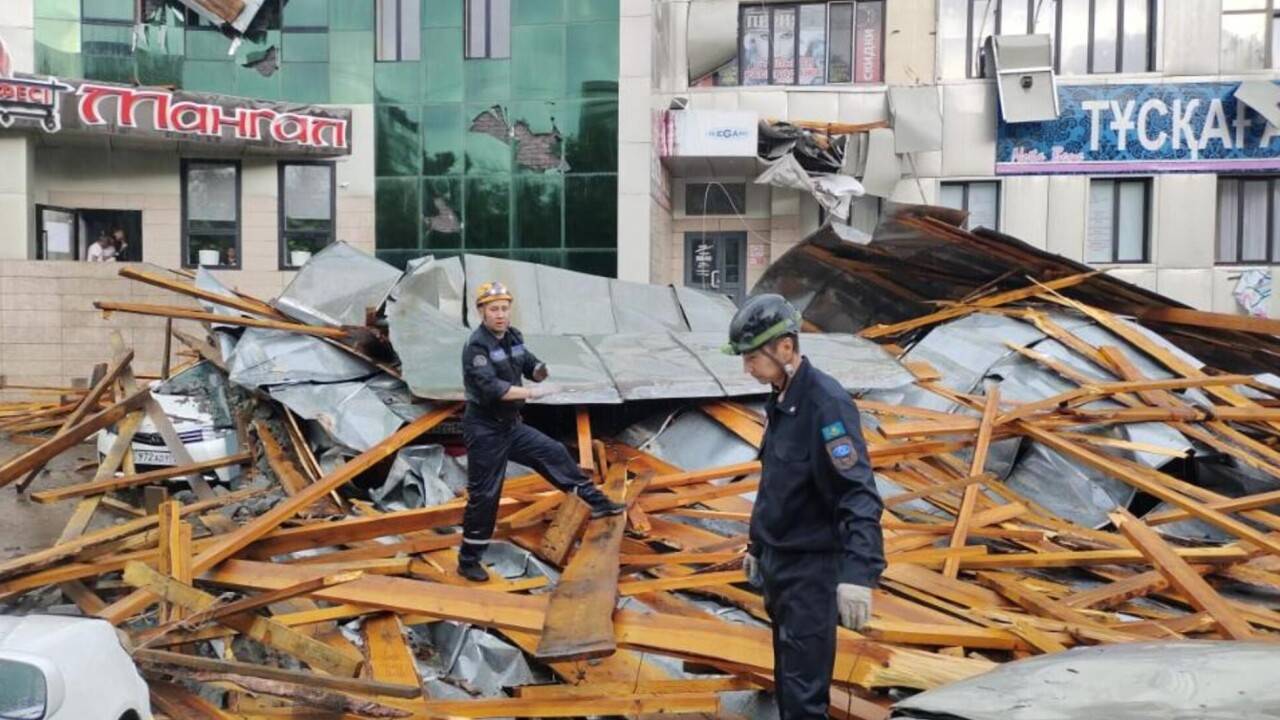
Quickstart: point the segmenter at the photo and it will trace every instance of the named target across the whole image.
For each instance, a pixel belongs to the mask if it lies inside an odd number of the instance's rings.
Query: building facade
[[[689,2],[658,0],[653,5],[652,107],[659,112],[675,102],[697,112],[743,112],[756,119],[841,123],[895,122],[888,99],[890,87],[933,87],[942,121],[937,149],[899,154],[902,177],[884,198],[865,197],[855,203],[850,223],[870,228],[886,201],[939,203],[970,210],[970,224],[991,227],[1049,251],[1091,264],[1199,309],[1243,313],[1236,291],[1241,283],[1270,277],[1280,260],[1275,177],[1280,173],[1280,142],[1271,142],[1277,129],[1232,96],[1242,82],[1275,79],[1280,62],[1275,3],[1270,0],[889,0],[846,2],[741,2],[739,10],[737,58],[690,84],[689,63],[709,40],[707,26],[693,21]],[[759,168],[720,157],[666,157],[655,148],[648,221],[650,273],[654,279],[708,285],[708,255],[716,284],[736,292],[735,277],[748,288],[768,264],[818,225],[823,214],[814,199],[798,191],[751,184]],[[987,35],[1048,34],[1061,108],[1058,121],[1003,123],[996,81],[982,77]],[[1280,316],[1280,301],[1274,296],[1254,308]]]

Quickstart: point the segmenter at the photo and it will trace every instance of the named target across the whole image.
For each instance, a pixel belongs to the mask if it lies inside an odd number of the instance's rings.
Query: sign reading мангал
[[[1061,114],[1055,121],[1011,124],[999,121],[995,168],[997,174],[1220,172],[1274,171],[1280,168],[1280,130],[1233,96],[1239,82],[1215,83],[1094,85],[1059,86]]]

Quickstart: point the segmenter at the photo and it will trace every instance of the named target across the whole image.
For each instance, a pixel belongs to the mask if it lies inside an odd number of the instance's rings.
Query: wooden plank
[[[271,431],[263,420],[254,420],[253,426],[269,465],[280,484],[288,495],[296,495],[310,483],[309,479],[303,477],[301,472],[293,462],[285,456],[283,449]]]
[[[265,302],[249,300],[236,296],[227,296],[198,287],[193,284],[176,281],[157,274],[131,267],[122,267],[119,272],[120,276],[190,297],[207,301],[231,309],[281,320],[289,319]]]
[[[599,697],[612,695],[728,692],[758,689],[757,685],[748,678],[732,676],[706,678],[653,680],[643,679],[632,682],[613,683],[605,682],[594,682],[579,686],[563,684],[553,685],[529,685],[513,688],[516,698],[545,698],[566,696]]]
[[[501,717],[548,717],[552,718],[569,717],[612,716],[634,717],[638,716],[697,713],[711,713],[718,716],[720,709],[719,696],[713,693],[636,694],[590,697],[570,693],[560,697],[550,696],[511,699],[503,698],[447,701],[443,700],[427,701],[422,705],[428,717],[490,718]]]
[[[749,418],[722,401],[712,401],[700,405],[699,409],[725,428],[741,439],[754,447],[759,448],[763,442],[764,428],[757,420]]]
[[[127,350],[118,355],[111,366],[93,386],[55,433],[55,437],[61,435],[80,422],[89,411],[98,407],[99,402],[117,380],[122,372],[131,365],[133,357],[133,350]],[[17,487],[19,493],[25,492],[43,467],[43,462],[39,467],[33,468]]]
[[[612,618],[618,596],[619,556],[626,516],[622,514],[590,521],[579,549],[561,576],[548,602],[541,638],[535,656],[547,660],[581,660],[610,655],[617,650]],[[603,491],[611,500],[620,501],[624,498],[627,471],[625,464],[617,464],[608,470]]]
[[[129,395],[114,405],[86,418],[62,433],[51,438],[45,443],[13,458],[0,467],[0,488],[13,482],[32,470],[40,468],[50,460],[66,450],[78,444],[97,431],[122,420],[130,413],[142,407],[150,396],[149,390],[141,389]]]
[[[313,326],[297,323],[218,314],[178,307],[148,304],[95,301],[94,306],[105,313],[119,312],[133,314],[191,320],[211,323],[280,330],[294,333],[338,340],[348,337],[347,331],[337,328]]]
[[[177,556],[181,552],[179,523],[181,518],[180,511],[181,506],[179,502],[170,500],[160,504],[157,514],[159,539],[158,545],[157,570],[160,574],[169,576],[187,584],[190,582],[178,579],[175,571],[177,567]],[[179,614],[170,603],[162,600],[159,613],[159,622],[165,623],[177,620]]]
[[[701,573],[675,577],[629,581],[619,584],[617,590],[622,596],[631,596],[650,592],[678,590],[741,583],[747,581],[741,569],[735,570]]]
[[[111,477],[101,480],[55,488],[49,490],[32,493],[31,498],[38,503],[51,503],[71,498],[105,493],[199,473],[234,464],[243,464],[252,461],[252,453],[245,452],[230,456],[186,466],[166,467],[143,473],[118,477]]]
[[[233,532],[222,536],[192,561],[193,574],[200,574],[239,552],[274,529],[301,510],[393,454],[452,415],[459,408],[455,403],[437,407],[355,458],[340,466],[316,483],[308,486],[304,491],[287,499]],[[151,602],[147,591],[138,591],[107,607],[101,616],[116,625],[144,609]]]
[[[580,406],[576,411],[576,423],[578,450],[579,456],[578,463],[580,468],[586,473],[590,474],[594,472],[595,468],[592,456],[592,439],[589,409],[585,406]]]
[[[1138,312],[1137,317],[1142,321],[1159,322],[1208,328],[1218,330],[1224,329],[1273,336],[1280,335],[1280,320],[1261,317],[1223,313],[1219,313],[1164,306],[1148,308]]]
[[[362,629],[366,642],[372,680],[397,685],[422,687],[422,680],[418,673],[413,653],[404,637],[404,631],[399,617],[392,613],[383,613],[371,617],[365,620]]]
[[[307,635],[269,618],[248,614],[219,617],[218,622],[266,645],[298,659],[316,669],[341,677],[354,677],[359,671],[364,659],[342,653]],[[134,587],[144,588],[168,601],[195,612],[203,612],[215,607],[219,603],[216,597],[164,575],[139,562],[131,562],[125,567],[124,580]]]
[[[719,498],[735,496],[758,490],[760,478],[754,477],[719,485],[709,485],[705,487],[675,493],[653,494],[640,498],[637,504],[648,513],[652,513]]]
[[[421,688],[360,679],[333,677],[301,671],[286,670],[268,666],[219,660],[151,649],[141,649],[133,653],[135,661],[146,666],[172,666],[206,672],[235,674],[303,685],[320,687],[363,695],[382,695],[405,698],[415,698],[421,696]]]
[[[1109,515],[1113,523],[1148,559],[1170,584],[1180,590],[1197,610],[1208,612],[1227,635],[1236,640],[1248,640],[1256,637],[1248,622],[1241,617],[1207,582],[1156,533],[1124,509],[1119,509]]]
[[[153,706],[174,720],[237,720],[237,717],[216,707],[201,697],[181,686],[152,679],[147,682]]]
[[[555,565],[563,565],[579,534],[589,519],[590,511],[586,503],[574,494],[564,494],[559,507],[539,545],[538,554]]]
[[[974,570],[987,569],[1091,567],[1102,565],[1123,565],[1146,564],[1146,558],[1136,549],[1109,549],[1105,550],[989,554],[981,557],[963,558],[962,567]],[[1182,548],[1173,549],[1175,553],[1191,563],[1226,564],[1238,563],[1249,559],[1250,553],[1241,547],[1222,547]]]
[[[984,471],[994,423],[999,410],[999,383],[990,383],[987,388],[986,400],[970,468],[969,477],[981,475]],[[956,516],[955,528],[948,544],[953,549],[964,547],[967,542],[968,525],[976,507],[981,488],[977,483],[966,486],[959,511]],[[943,575],[950,578],[956,578],[960,565],[960,559],[957,555],[947,558],[943,568]]]
[[[682,552],[639,554],[621,554],[618,559],[621,566],[644,567],[679,564],[717,564],[734,561],[743,557],[742,551],[713,552],[690,551]]]

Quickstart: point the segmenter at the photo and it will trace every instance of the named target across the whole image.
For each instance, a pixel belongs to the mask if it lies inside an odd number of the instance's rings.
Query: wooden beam
[[[231,309],[280,320],[288,320],[285,316],[269,305],[260,301],[247,300],[237,296],[228,296],[198,287],[193,284],[176,281],[160,275],[131,267],[122,267],[119,272],[120,276],[174,292],[186,296],[199,299]]]
[[[193,572],[198,575],[239,552],[277,527],[295,514],[393,454],[452,415],[457,409],[457,404],[444,404],[437,407],[355,458],[345,463],[302,492],[283,501],[235,531],[219,537],[218,541],[201,552],[193,561]],[[109,606],[101,616],[117,625],[144,609],[151,602],[147,591],[138,591]]]
[[[355,677],[363,663],[363,658],[347,655],[299,631],[265,617],[247,614],[219,617],[218,622],[268,646],[296,658],[317,669],[341,677]],[[216,597],[162,574],[139,562],[131,562],[125,567],[124,580],[132,586],[146,589],[167,601],[181,606],[194,612],[204,612],[216,607],[219,602]]]
[[[123,371],[130,366],[134,355],[132,350],[127,350],[116,358],[101,378],[97,381],[55,433],[55,437],[60,436],[80,422],[90,410],[96,409],[101,399],[118,379]],[[43,467],[43,463],[38,467],[32,469],[16,488],[19,493],[25,492]]]
[[[213,673],[228,673],[317,687],[364,695],[382,695],[404,698],[421,697],[421,688],[360,679],[333,677],[302,671],[285,670],[269,666],[219,660],[151,649],[140,649],[133,652],[134,661],[149,666],[172,666]]]
[[[559,506],[539,545],[538,554],[555,565],[562,566],[573,547],[579,534],[589,519],[590,511],[585,502],[572,493],[563,495]]]
[[[548,602],[541,638],[535,656],[543,660],[581,660],[610,655],[617,650],[612,618],[618,593],[619,554],[627,516],[620,514],[590,521],[578,550],[560,578]],[[603,492],[611,499],[619,502],[624,498],[627,471],[625,464],[615,464],[608,472]]]
[[[362,627],[369,659],[370,674],[373,680],[394,685],[421,687],[422,681],[417,671],[414,655],[405,638],[400,618],[392,613],[383,613],[367,618]]]
[[[580,406],[576,412],[576,423],[578,450],[579,456],[578,463],[580,468],[586,473],[591,474],[595,469],[592,457],[592,439],[589,409],[585,406]]]
[[[62,433],[51,438],[44,444],[33,448],[10,460],[0,467],[0,487],[7,485],[34,469],[38,469],[57,455],[79,443],[94,433],[125,418],[128,414],[143,406],[150,396],[149,389],[141,389],[129,395],[114,405],[82,420],[75,425],[65,429]]]
[[[51,503],[71,498],[100,494],[137,486],[145,485],[169,479],[201,473],[229,465],[246,463],[252,460],[252,453],[245,452],[230,456],[186,466],[166,467],[144,473],[109,478],[92,482],[76,484],[33,493],[30,498],[40,503]]]
[[[1139,311],[1137,315],[1138,319],[1147,322],[1159,322],[1220,330],[1224,329],[1271,336],[1280,336],[1280,320],[1261,317],[1193,310],[1188,308],[1166,307],[1149,308]]]
[[[1113,523],[1143,554],[1168,581],[1172,585],[1180,590],[1197,610],[1208,612],[1227,635],[1236,640],[1247,640],[1257,638],[1249,624],[1182,558],[1156,533],[1124,509],[1119,509],[1109,515]]]
[[[330,339],[341,340],[348,336],[347,331],[337,328],[313,326],[297,323],[236,316],[222,315],[184,308],[158,305],[96,301],[93,306],[106,313],[119,312],[124,313],[192,320],[211,323],[279,330]]]
[[[986,401],[980,423],[977,441],[971,463],[969,477],[981,475],[984,471],[993,428],[999,409],[999,384],[992,383],[987,386]],[[953,549],[964,547],[967,543],[967,535],[969,522],[974,512],[981,489],[979,484],[966,485],[960,507],[956,517],[955,527],[949,542],[949,547]],[[950,578],[956,578],[960,565],[960,556],[952,556],[947,558],[943,568],[943,575]]]

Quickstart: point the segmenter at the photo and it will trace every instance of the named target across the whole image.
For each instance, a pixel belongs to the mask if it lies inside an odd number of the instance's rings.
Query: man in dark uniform
[[[772,622],[776,695],[782,719],[826,718],[835,655],[837,623],[855,631],[864,627],[871,615],[871,594],[885,566],[880,519],[883,507],[870,466],[855,404],[839,383],[799,354],[800,314],[780,295],[767,294],[750,298],[732,319],[726,352],[743,356],[744,370],[760,382],[772,385],[773,392],[766,405],[766,429],[761,451],[762,477],[750,524],[750,547],[743,566],[751,583],[763,590],[766,609]]]
[[[573,491],[590,506],[593,519],[621,513],[626,506],[612,501],[588,480],[564,446],[522,422],[519,410],[526,400],[550,394],[549,386],[522,387],[523,378],[540,383],[548,377],[547,367],[524,345],[520,332],[509,325],[512,296],[502,284],[491,281],[478,287],[475,305],[483,323],[472,333],[462,355],[466,402],[464,418],[464,437],[468,452],[468,498],[463,521],[464,534],[459,557],[458,574],[471,581],[482,582],[489,578],[481,559],[493,533],[508,458],[532,468],[563,492]]]

